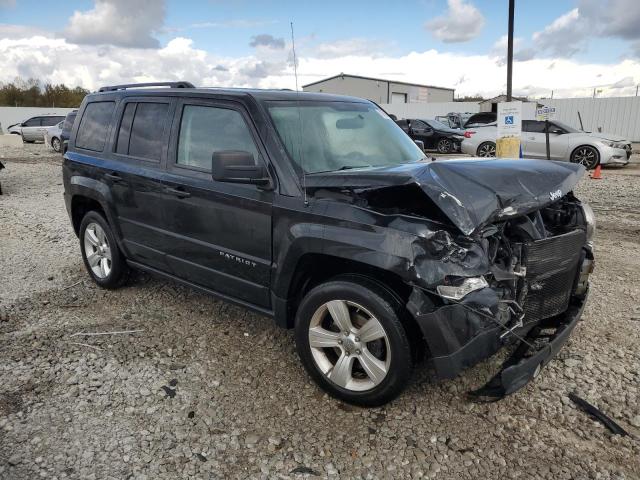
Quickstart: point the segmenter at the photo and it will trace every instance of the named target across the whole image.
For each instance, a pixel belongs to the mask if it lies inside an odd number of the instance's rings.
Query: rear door
[[[214,181],[211,176],[211,159],[214,151],[237,150],[251,152],[256,162],[265,162],[266,154],[248,114],[239,103],[221,100],[183,99],[178,102],[172,128],[164,209],[169,237],[167,261],[176,276],[228,296],[266,308],[270,305],[269,286],[271,259],[271,216],[273,193],[249,184],[238,184]]]
[[[104,180],[110,188],[124,246],[127,251],[127,256],[133,260],[163,271],[168,271],[165,255],[167,248],[167,238],[162,233],[165,225],[163,212],[164,186],[162,182],[166,160],[170,127],[170,121],[174,108],[175,100],[169,97],[125,97],[118,109],[116,127],[112,144],[112,157],[114,161],[104,168]]]

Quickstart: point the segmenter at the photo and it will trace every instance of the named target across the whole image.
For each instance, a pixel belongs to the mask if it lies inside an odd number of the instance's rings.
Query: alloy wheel
[[[591,147],[586,146],[578,148],[574,154],[573,158],[573,162],[583,165],[586,169],[591,169],[596,167],[598,162],[598,156],[596,151]]]
[[[445,138],[446,139],[441,139],[438,143],[437,148],[439,153],[449,153],[451,150],[451,142],[450,140]]]
[[[104,279],[108,277],[112,268],[112,253],[105,233],[102,227],[97,223],[91,222],[86,227],[84,235],[84,248],[87,261],[94,275],[100,279]]]
[[[53,148],[55,152],[60,152],[60,140],[56,138],[54,138],[51,143]]]
[[[481,157],[495,157],[496,155],[496,147],[494,144],[490,143],[484,143],[479,147],[478,152],[478,156]]]
[[[388,336],[379,320],[365,308],[354,302],[342,300],[332,300],[320,306],[314,314],[310,322],[308,335],[311,352],[316,366],[330,381],[342,388],[353,391],[364,391],[369,390],[380,384],[385,379],[390,367],[391,353]]]

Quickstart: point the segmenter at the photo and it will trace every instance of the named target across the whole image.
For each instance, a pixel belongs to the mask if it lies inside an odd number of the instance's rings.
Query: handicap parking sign
[[[511,115],[507,115],[509,116],[505,116],[505,125],[513,125],[514,123],[514,117]]]

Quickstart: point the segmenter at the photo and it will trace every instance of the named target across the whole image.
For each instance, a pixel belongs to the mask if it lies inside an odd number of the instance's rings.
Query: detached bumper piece
[[[476,390],[469,392],[469,396],[476,400],[489,402],[498,400],[517,391],[538,375],[541,369],[548,364],[566,342],[582,314],[587,296],[579,300],[574,300],[567,310],[561,315],[544,321],[533,329],[523,339],[513,353],[502,365],[499,372],[484,386]]]

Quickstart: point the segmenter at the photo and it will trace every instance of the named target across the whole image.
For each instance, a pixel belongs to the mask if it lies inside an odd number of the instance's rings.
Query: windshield
[[[556,121],[552,122],[559,127],[563,129],[569,133],[583,133],[582,131],[574,128],[562,122]]]
[[[277,101],[268,103],[269,113],[289,156],[300,169],[307,173],[315,173],[347,169],[395,165],[419,161],[424,158],[424,154],[403,130],[379,108],[372,104],[345,102],[313,102]]]

